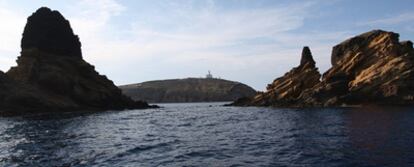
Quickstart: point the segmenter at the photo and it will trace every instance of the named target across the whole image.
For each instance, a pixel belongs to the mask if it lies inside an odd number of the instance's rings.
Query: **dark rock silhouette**
[[[233,101],[239,98],[252,96],[257,93],[254,89],[244,84],[237,82],[220,79],[212,78],[188,78],[186,79],[175,79],[154,81],[150,81],[137,84],[133,84],[121,86],[120,87],[125,94],[136,100],[144,100],[150,102],[196,102],[229,101]]]
[[[414,101],[414,51],[412,41],[399,42],[399,35],[395,33],[381,30],[373,30],[347,40],[335,46],[332,52],[332,67],[328,71],[324,73],[321,81],[305,79],[305,86],[299,86],[292,81],[284,78],[315,78],[315,73],[308,74],[301,72],[297,72],[297,67],[283,77],[276,80],[270,86],[266,92],[257,95],[249,100],[243,99],[235,102],[234,105],[266,105],[279,106],[281,101],[288,101],[285,106],[294,107],[335,106],[385,105],[413,105]],[[287,90],[299,90],[298,93],[291,97]],[[302,57],[301,65],[299,67],[303,65],[305,55],[310,55],[306,53]]]
[[[40,110],[46,107],[51,106],[57,106],[57,104],[53,105],[53,101],[48,101],[42,92],[35,88],[18,82],[10,78],[4,73],[0,71],[0,106],[1,112],[0,110],[0,115],[4,116],[5,115],[12,115],[24,112],[30,110]]]
[[[34,13],[27,19],[27,23],[24,29],[23,36],[21,43],[21,48],[24,49],[37,48],[45,52],[54,54],[58,54],[62,56],[71,56],[80,58],[82,57],[81,50],[81,44],[78,37],[74,34],[69,22],[57,11],[53,11],[46,7],[42,7]]]
[[[309,63],[315,65],[315,61],[314,60],[311,52],[309,47],[307,46],[305,46],[302,51],[301,60],[300,66],[301,65],[305,65],[303,64]]]
[[[34,13],[29,18],[23,34],[21,55],[17,58],[17,66],[12,68],[5,74],[0,75],[4,83],[3,86],[12,90],[18,90],[17,93],[13,91],[9,93],[5,91],[0,98],[3,104],[1,110],[6,111],[12,110],[12,113],[51,112],[83,110],[118,110],[122,109],[145,108],[153,107],[142,101],[134,101],[128,97],[122,94],[121,90],[115,86],[111,80],[95,71],[94,67],[82,59],[80,44],[78,37],[74,35],[69,23],[58,11],[52,11],[48,8],[42,7]]]

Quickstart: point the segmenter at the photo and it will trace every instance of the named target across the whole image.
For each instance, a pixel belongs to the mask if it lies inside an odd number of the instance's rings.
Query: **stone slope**
[[[251,96],[257,92],[253,88],[241,83],[226,80],[218,79],[189,78],[188,78],[186,79],[175,79],[154,81],[150,81],[137,84],[125,85],[120,87],[125,94],[136,100],[144,100],[150,102],[198,102],[221,101],[232,101],[242,97]]]

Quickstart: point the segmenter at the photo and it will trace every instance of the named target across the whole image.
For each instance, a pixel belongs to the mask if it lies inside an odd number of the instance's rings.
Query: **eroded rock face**
[[[151,107],[146,102],[134,101],[128,97],[122,94],[121,90],[117,88],[111,80],[95,71],[94,67],[82,59],[81,50],[81,46],[77,36],[73,34],[72,30],[69,23],[59,12],[51,10],[47,8],[40,8],[29,18],[23,34],[21,55],[17,58],[17,66],[12,68],[4,75],[6,85],[16,84],[13,89],[21,89],[21,94],[15,95],[17,96],[9,106],[5,106],[0,110],[7,110],[16,106],[24,106],[25,109],[16,109],[15,112],[25,111],[30,112],[44,111],[87,110],[97,110],[146,108]],[[37,104],[38,103],[37,107],[26,107]]]
[[[413,88],[414,80],[413,66],[414,60],[414,50],[410,41],[404,42],[399,42],[399,35],[395,33],[378,30],[374,30],[349,39],[334,47],[332,53],[332,68],[327,71],[323,76],[322,83],[313,88],[315,90],[307,95],[306,102],[309,105],[321,105],[326,106],[349,105],[377,104],[390,105],[408,105],[413,104],[414,86]]]
[[[399,35],[395,33],[379,30],[375,30],[357,36],[347,40],[335,46],[332,52],[332,68],[325,72],[320,82],[316,79],[317,73],[310,67],[304,69],[303,65],[307,56],[307,49],[304,49],[300,66],[292,70],[284,76],[275,80],[264,93],[257,95],[249,100],[243,99],[239,101],[240,105],[266,105],[279,106],[281,102],[287,106],[292,107],[336,106],[361,105],[414,105],[414,54],[413,43],[409,41],[399,42]],[[305,81],[306,86],[300,85],[301,81]],[[312,59],[307,58],[309,63]]]
[[[304,47],[302,53],[301,62],[299,66],[294,68],[283,76],[274,80],[273,83],[268,85],[266,92],[260,93],[254,97],[249,101],[245,99],[242,99],[239,101],[240,105],[278,106],[290,106],[296,104],[300,98],[301,93],[305,90],[311,88],[320,82],[321,75],[316,67],[309,47]],[[247,101],[247,104],[240,104]]]

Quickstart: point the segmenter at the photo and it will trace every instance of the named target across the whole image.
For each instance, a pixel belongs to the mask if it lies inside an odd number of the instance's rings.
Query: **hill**
[[[201,102],[224,101],[232,101],[242,97],[248,97],[256,94],[256,91],[252,88],[244,84],[237,82],[213,78],[187,78],[185,79],[177,79],[163,80],[151,81],[135,84],[119,86],[124,94],[136,100],[144,100],[150,102]]]

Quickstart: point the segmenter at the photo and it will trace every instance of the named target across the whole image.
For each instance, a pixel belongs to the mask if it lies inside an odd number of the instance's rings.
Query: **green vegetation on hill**
[[[177,79],[163,80],[151,81],[135,84],[119,86],[124,94],[136,100],[144,100],[150,102],[200,102],[223,101],[232,101],[238,98],[252,96],[257,92],[254,89],[244,84],[237,82],[213,78],[189,78],[185,79]]]

